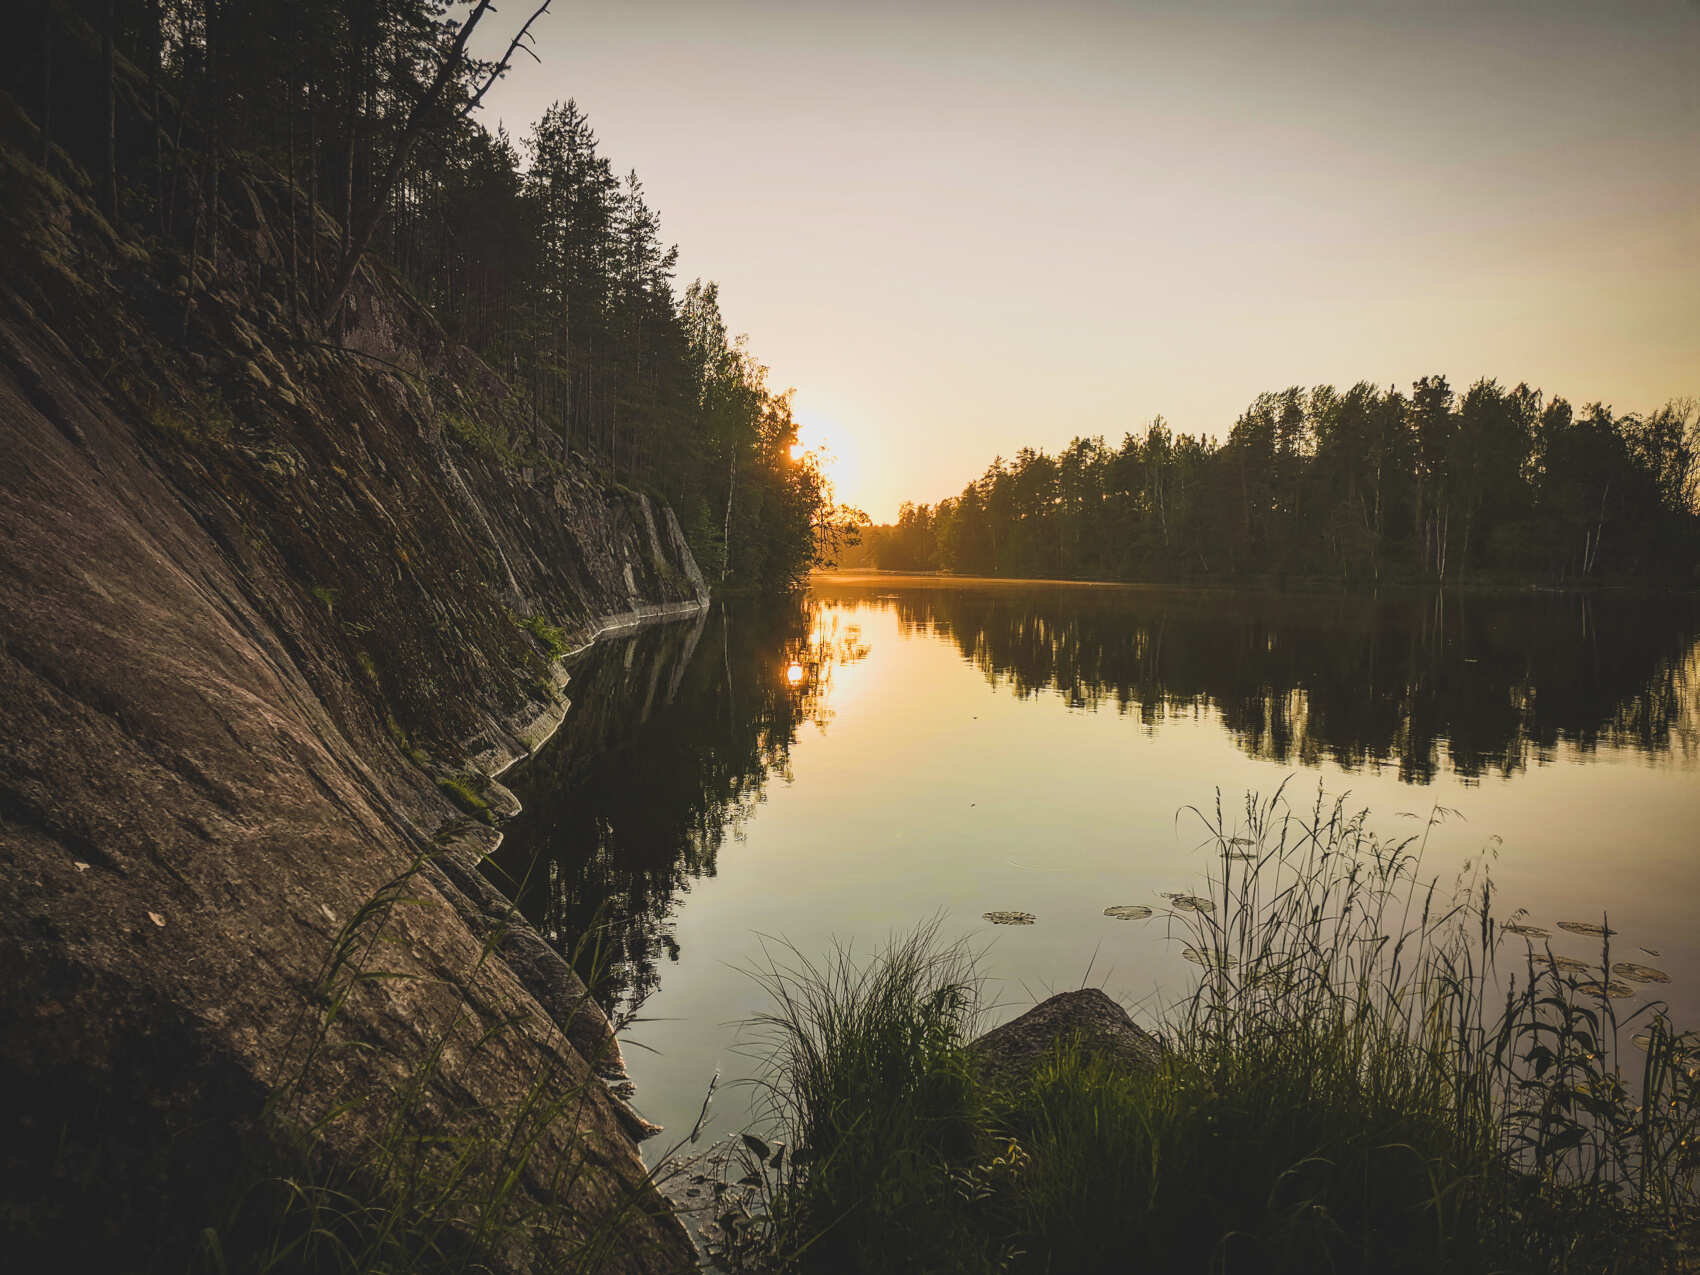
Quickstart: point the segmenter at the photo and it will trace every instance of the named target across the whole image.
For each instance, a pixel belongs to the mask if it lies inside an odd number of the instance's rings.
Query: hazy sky
[[[839,495],[886,521],[902,500],[953,495],[996,455],[1100,432],[1113,442],[1162,413],[1177,430],[1223,434],[1255,393],[1296,383],[1401,383],[1440,370],[1461,387],[1482,374],[1639,411],[1700,390],[1700,2],[1494,3],[826,3],[768,0],[588,4],[559,0],[538,27],[540,66],[525,61],[492,93],[484,118],[520,136],[552,100],[576,97],[618,171],[636,168],[681,255],[680,285],[699,275],[718,280],[728,325],[745,332],[778,386],[794,385],[805,437],[837,452]],[[492,23],[513,23],[524,1],[511,0]]]

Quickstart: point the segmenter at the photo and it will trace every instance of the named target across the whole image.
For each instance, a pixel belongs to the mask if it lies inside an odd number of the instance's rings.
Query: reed
[[[1437,810],[1417,834],[1389,841],[1371,833],[1365,815],[1323,795],[1296,811],[1283,791],[1195,813],[1205,827],[1206,885],[1171,911],[1197,980],[1159,1023],[1165,1059],[1146,1075],[1116,1069],[1064,1043],[1023,1093],[998,1093],[978,1080],[963,1049],[977,1021],[978,980],[963,948],[939,946],[934,922],[859,967],[843,951],[818,968],[795,954],[763,974],[775,1006],[762,1020],[771,1125],[794,1149],[787,1167],[743,1164],[760,1197],[743,1264],[795,1270],[1620,1271],[1692,1268],[1700,1198],[1700,1037],[1676,1032],[1654,1000],[1621,1014],[1613,996],[1611,934],[1602,916],[1599,967],[1578,970],[1537,939],[1498,923],[1487,855],[1444,885],[1424,868],[1429,832],[1451,812]],[[1637,1027],[1644,1053],[1626,1048]]]

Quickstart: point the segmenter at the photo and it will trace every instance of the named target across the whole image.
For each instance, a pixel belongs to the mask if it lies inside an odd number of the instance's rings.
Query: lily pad
[[[1616,935],[1618,931],[1593,922],[1562,920],[1556,923],[1558,928],[1573,933],[1601,937]]]
[[[1666,1028],[1664,1042],[1669,1045],[1671,1055],[1677,1062],[1700,1061],[1700,1048],[1695,1048],[1687,1043],[1693,1037],[1673,1036]],[[1652,1042],[1652,1031],[1637,1032],[1631,1039],[1634,1046],[1644,1051],[1650,1050]]]
[[[1543,927],[1515,922],[1507,922],[1501,926],[1502,931],[1532,939],[1550,937],[1551,932]]]
[[[1204,913],[1213,913],[1215,909],[1214,901],[1208,898],[1181,892],[1165,892],[1163,897],[1168,898],[1176,909]]]
[[[1639,983],[1668,983],[1671,977],[1663,971],[1646,965],[1633,962],[1619,962],[1612,965],[1610,974],[1622,979]]]
[[[1141,920],[1153,916],[1153,909],[1144,905],[1116,905],[1104,909],[1104,916],[1122,920]]]
[[[1211,951],[1202,951],[1190,946],[1183,946],[1182,951],[1183,959],[1207,969],[1230,969],[1238,964],[1238,958],[1230,954]]]
[[[1551,961],[1553,966],[1560,971],[1584,973],[1593,971],[1596,967],[1591,963],[1567,956],[1552,956]]]
[[[1662,956],[1662,952],[1658,949],[1654,949],[1643,946],[1639,950],[1645,954],[1656,958]]]
[[[1577,983],[1574,988],[1582,994],[1599,998],[1609,997],[1622,999],[1633,996],[1636,990],[1630,984],[1617,979],[1611,979],[1602,985],[1598,980],[1590,980]]]
[[[1036,920],[1035,914],[1026,911],[1010,910],[993,910],[983,914],[984,919],[996,925],[1033,925]]]

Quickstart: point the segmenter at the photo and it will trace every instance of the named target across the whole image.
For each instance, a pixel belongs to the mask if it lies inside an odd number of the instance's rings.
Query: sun
[[[805,454],[812,453],[836,491],[839,499],[854,500],[858,471],[855,434],[839,421],[819,412],[802,407],[798,412],[798,437],[791,449],[792,458],[797,461]]]

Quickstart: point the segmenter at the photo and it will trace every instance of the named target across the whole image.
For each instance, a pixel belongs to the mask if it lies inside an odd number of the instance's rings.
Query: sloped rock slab
[[[1065,1040],[1077,1039],[1082,1052],[1124,1065],[1130,1070],[1142,1072],[1154,1069],[1162,1059],[1160,1042],[1134,1024],[1123,1008],[1098,988],[1089,988],[1054,995],[1015,1019],[979,1037],[967,1047],[985,1077],[1003,1089],[1018,1092],[1028,1087],[1035,1072]]]

